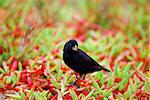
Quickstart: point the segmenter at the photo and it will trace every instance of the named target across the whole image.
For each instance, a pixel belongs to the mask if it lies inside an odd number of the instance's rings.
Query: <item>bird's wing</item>
[[[90,67],[91,66],[98,66],[96,67],[100,66],[98,63],[89,56],[83,51],[79,49],[79,51],[76,56],[78,58],[76,59],[80,59],[80,60],[76,60],[78,64],[79,62],[81,65],[85,65]]]

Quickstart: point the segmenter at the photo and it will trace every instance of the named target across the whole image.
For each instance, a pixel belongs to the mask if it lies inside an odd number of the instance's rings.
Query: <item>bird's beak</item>
[[[72,50],[77,51],[78,51],[78,48],[76,44],[73,48],[72,46]]]

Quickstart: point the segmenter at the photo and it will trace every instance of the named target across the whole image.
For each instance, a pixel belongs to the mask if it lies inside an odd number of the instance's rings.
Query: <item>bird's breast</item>
[[[73,62],[71,55],[64,53],[63,55],[63,59],[65,63],[68,67],[71,67],[73,63],[72,60]]]

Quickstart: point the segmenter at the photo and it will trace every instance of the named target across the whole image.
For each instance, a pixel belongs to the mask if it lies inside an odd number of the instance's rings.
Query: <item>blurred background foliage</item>
[[[150,1],[146,0],[116,0],[118,1],[110,0],[53,0],[0,0],[0,7],[1,5],[0,12],[0,27],[1,31],[0,42],[0,46],[12,56],[18,54],[22,44],[19,42],[24,41],[25,34],[30,34],[26,37],[38,37],[36,38],[30,38],[30,44],[32,44],[28,47],[31,51],[33,46],[39,44],[43,44],[42,41],[46,39],[46,40],[42,46],[41,52],[46,53],[45,50],[49,51],[50,47],[50,41],[53,36],[53,32],[58,32],[57,36],[51,40],[68,39],[67,37],[73,36],[77,36],[82,34],[86,34],[86,38],[87,42],[91,38],[93,34],[101,34],[104,32],[91,29],[86,23],[93,23],[97,25],[105,30],[112,31],[110,33],[116,33],[114,34],[120,33],[128,38],[128,42],[132,43],[135,45],[139,44],[142,47],[139,49],[148,50],[146,48],[149,41],[148,39],[150,30],[149,20],[150,16],[150,9],[148,5]],[[35,29],[30,32],[27,32],[31,27]],[[3,57],[6,58],[7,54],[3,54]],[[12,43],[18,44],[14,46]],[[40,55],[43,53],[39,53]],[[48,26],[48,28],[45,27]]]

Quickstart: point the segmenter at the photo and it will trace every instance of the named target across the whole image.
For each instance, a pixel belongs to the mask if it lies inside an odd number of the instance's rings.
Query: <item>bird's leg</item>
[[[84,80],[86,75],[86,74],[84,74],[83,77]]]

